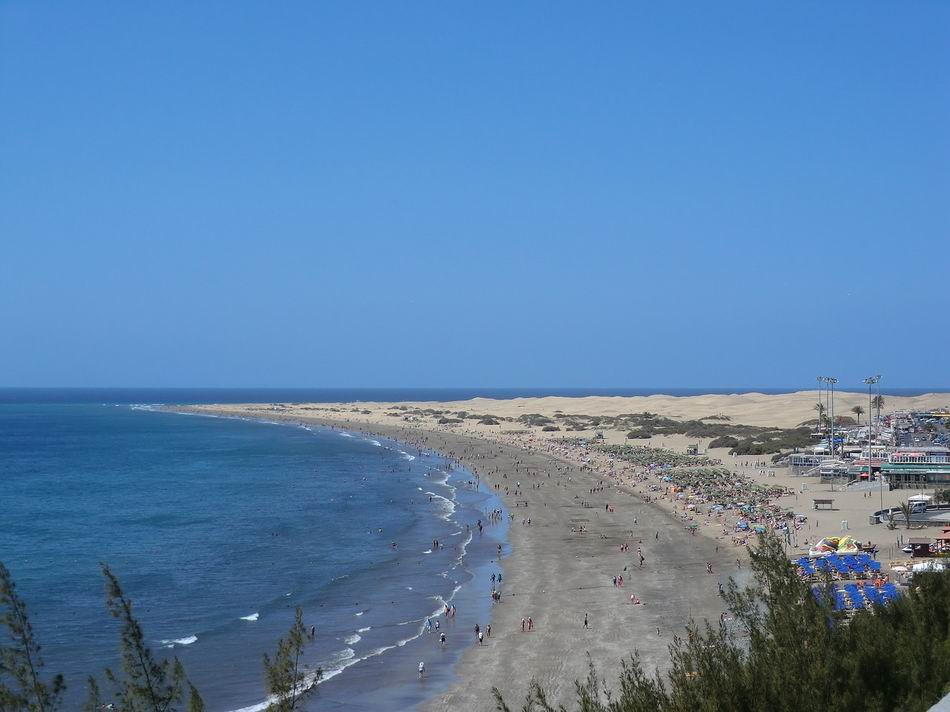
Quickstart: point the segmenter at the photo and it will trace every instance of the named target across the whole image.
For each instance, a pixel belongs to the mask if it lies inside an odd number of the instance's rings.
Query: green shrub
[[[646,429],[630,430],[625,437],[628,439],[650,439],[653,435],[652,431]]]

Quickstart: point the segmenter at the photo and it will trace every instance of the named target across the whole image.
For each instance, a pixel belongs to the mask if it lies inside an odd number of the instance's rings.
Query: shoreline
[[[414,668],[420,656],[427,660],[426,684],[433,689],[411,703],[411,707],[419,707],[457,682],[456,668],[465,652],[458,644],[459,638],[465,638],[468,622],[490,623],[491,607],[483,597],[474,595],[479,573],[484,573],[485,578],[502,567],[495,553],[488,558],[483,550],[489,541],[493,547],[497,540],[506,556],[511,547],[506,535],[509,528],[506,509],[498,496],[476,478],[476,486],[471,488],[449,482],[452,470],[447,470],[445,482],[437,483],[461,492],[450,501],[454,508],[444,517],[453,517],[456,508],[484,521],[486,537],[475,539],[474,518],[471,523],[472,529],[461,543],[456,566],[471,576],[470,580],[457,582],[450,594],[439,599],[441,603],[425,616],[434,621],[440,619],[449,643],[446,648],[438,649],[440,656],[451,655],[456,659],[448,666],[439,665],[437,660],[431,660],[433,645],[423,646],[438,639],[434,629],[429,639],[425,630],[416,631],[408,638],[369,653],[333,671],[318,683],[313,703],[323,705],[343,705],[349,709],[377,709],[379,700],[373,698],[372,692],[361,691],[359,699],[354,700],[354,686],[361,690],[360,681],[366,680],[377,685],[379,675],[390,677],[395,662],[400,669]],[[185,406],[163,406],[146,408],[173,414],[226,419],[288,427],[317,428],[325,432],[363,439],[387,447],[405,456],[409,455],[401,447],[418,451],[416,455],[435,455],[467,478],[475,474],[455,457],[390,433],[376,432],[331,421],[319,422],[315,419],[288,418],[249,414],[199,411]],[[479,492],[489,503],[499,501],[505,521],[492,522],[484,520],[485,513],[467,499]],[[231,712],[258,712],[268,706],[270,699],[231,710]],[[457,620],[444,618],[442,608],[446,604],[458,606]],[[470,523],[462,519],[446,519],[460,528]],[[422,627],[424,619],[411,621]],[[404,680],[394,684],[409,687]],[[386,694],[397,691],[387,686]],[[487,611],[487,617],[480,615],[480,611]],[[411,662],[400,659],[411,656]]]
[[[732,553],[721,548],[712,538],[689,536],[683,524],[657,503],[644,501],[630,489],[557,455],[457,433],[401,424],[368,423],[341,415],[288,414],[223,405],[168,407],[169,410],[320,425],[389,438],[440,453],[465,467],[497,492],[515,518],[507,535],[512,552],[500,562],[504,578],[501,601],[492,610],[493,637],[466,651],[453,667],[455,677],[446,691],[429,696],[418,708],[432,711],[452,707],[479,710],[496,709],[491,687],[502,689],[509,704],[524,698],[532,679],[543,683],[555,703],[566,703],[574,696],[573,680],[587,677],[587,654],[612,688],[621,660],[638,650],[647,672],[667,667],[669,641],[690,620],[714,619],[720,611],[717,582],[725,580],[736,571]],[[490,581],[472,581],[472,587],[489,597]],[[521,633],[520,620],[531,616],[535,630]],[[642,547],[646,561],[641,570],[636,561],[636,548]],[[612,575],[627,579],[622,587],[612,585]],[[705,562],[712,562],[716,575],[707,576]],[[631,547],[626,553],[620,551],[621,542]],[[635,596],[643,603],[635,606],[629,596]],[[572,526],[587,532],[571,534]],[[589,619],[589,629],[583,626],[585,614]]]

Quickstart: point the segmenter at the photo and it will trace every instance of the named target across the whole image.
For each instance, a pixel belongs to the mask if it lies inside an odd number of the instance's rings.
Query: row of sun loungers
[[[795,563],[804,573],[807,578],[817,578],[826,571],[842,579],[865,578],[881,571],[881,564],[866,554],[862,554],[841,556],[833,555],[812,560],[807,557],[801,557]]]
[[[871,585],[859,586],[853,583],[847,583],[842,587],[835,588],[832,606],[834,610],[839,611],[861,610],[877,605],[886,605],[889,601],[896,600],[900,594],[895,584],[890,582],[878,587]],[[812,592],[819,600],[822,594],[820,587],[815,587]]]

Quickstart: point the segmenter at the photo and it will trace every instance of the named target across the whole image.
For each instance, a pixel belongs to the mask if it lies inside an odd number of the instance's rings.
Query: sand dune
[[[677,419],[697,419],[715,415],[726,415],[735,423],[759,426],[792,427],[816,417],[815,405],[820,397],[817,390],[778,395],[755,393],[725,395],[675,396],[667,395],[606,397],[602,396],[523,398],[500,400],[481,398],[451,402],[406,402],[399,405],[454,411],[465,411],[504,417],[517,417],[531,412],[551,416],[557,413],[597,416],[611,416],[648,411]],[[950,393],[931,393],[918,396],[885,396],[885,412],[901,409],[929,409],[950,406]],[[835,392],[835,415],[851,415],[851,408],[859,405],[867,409],[867,392]],[[389,404],[383,403],[360,404],[374,411]]]

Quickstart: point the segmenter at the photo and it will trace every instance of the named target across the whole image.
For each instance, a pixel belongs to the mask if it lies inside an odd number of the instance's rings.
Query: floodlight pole
[[[838,381],[838,379],[834,377],[828,377],[827,381],[830,387],[831,419],[831,452],[833,459],[836,455],[835,436],[834,396],[834,386]]]

